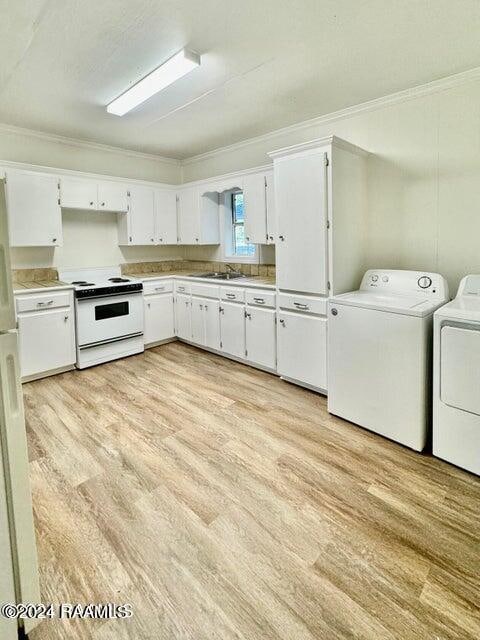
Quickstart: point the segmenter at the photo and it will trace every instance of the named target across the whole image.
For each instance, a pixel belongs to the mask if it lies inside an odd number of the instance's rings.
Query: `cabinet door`
[[[245,232],[247,242],[259,244],[266,244],[267,240],[266,209],[266,186],[264,173],[248,175],[244,177],[244,186],[243,190],[244,198]]]
[[[178,244],[197,244],[200,235],[199,220],[199,200],[198,189],[194,186],[180,191],[178,195]]]
[[[97,183],[93,180],[73,178],[61,178],[60,185],[60,192],[61,206],[65,208],[85,210],[96,210],[98,201],[98,192]]]
[[[243,304],[223,302],[221,303],[220,324],[221,347],[223,351],[231,355],[241,358],[245,358],[245,309]]]
[[[267,244],[276,244],[277,229],[275,203],[274,180],[274,176],[273,171],[266,173],[266,209],[267,231]]]
[[[209,348],[218,350],[220,347],[220,327],[219,300],[207,299],[204,304],[205,328],[205,346]]]
[[[192,341],[197,344],[204,346],[205,344],[205,323],[204,310],[205,300],[201,298],[192,298],[191,309],[191,313]]]
[[[75,349],[74,322],[73,312],[68,308],[64,309],[32,313],[18,316],[18,323],[21,375],[24,377],[68,366],[74,364],[76,359]]]
[[[191,301],[189,295],[177,294],[175,305],[175,313],[176,333],[178,337],[187,340],[192,340],[191,319]]]
[[[130,191],[130,209],[127,214],[129,222],[129,231],[128,244],[135,245],[153,245],[155,242],[155,221],[154,198],[154,190],[147,187],[132,187]]]
[[[278,235],[276,246],[277,287],[281,289],[326,295],[327,291],[327,234],[326,223],[327,219],[326,202],[326,154],[322,152],[275,161],[275,203],[277,215]]]
[[[61,210],[59,204],[58,177],[33,172],[15,171],[8,171],[6,186],[7,205],[11,246],[62,246],[62,227]]]
[[[272,369],[276,369],[276,325],[275,321],[276,313],[274,309],[266,309],[254,307],[248,307],[246,313],[246,356],[248,360],[262,366]]]
[[[144,299],[145,320],[144,331],[144,342],[146,345],[175,337],[174,322],[174,314],[173,293],[166,294],[158,294],[146,296]]]
[[[176,195],[174,191],[168,190],[155,190],[155,202],[156,242],[163,245],[177,244],[178,231],[177,226],[177,210]]]
[[[327,390],[327,319],[323,317],[303,315],[295,312],[279,312],[277,329],[278,351],[277,370],[280,375],[323,390]]]
[[[101,210],[116,212],[124,212],[128,211],[128,192],[129,190],[125,184],[113,182],[100,182],[98,185],[98,209]]]

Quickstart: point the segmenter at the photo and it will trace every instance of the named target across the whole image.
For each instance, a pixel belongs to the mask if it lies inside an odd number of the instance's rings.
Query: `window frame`
[[[237,255],[234,253],[235,247],[235,227],[234,220],[234,195],[244,192],[240,187],[239,187],[230,189],[223,193],[223,214],[221,218],[222,248],[223,260],[224,262],[257,264],[259,261],[259,246],[252,243],[255,251],[250,255]],[[245,222],[242,222],[243,226],[245,226]]]

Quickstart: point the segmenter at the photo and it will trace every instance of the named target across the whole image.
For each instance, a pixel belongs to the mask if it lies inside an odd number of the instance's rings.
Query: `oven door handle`
[[[143,290],[138,290],[140,291],[122,292],[95,296],[76,297],[76,302],[81,302],[84,300],[91,300],[108,298],[122,296],[143,295]]]

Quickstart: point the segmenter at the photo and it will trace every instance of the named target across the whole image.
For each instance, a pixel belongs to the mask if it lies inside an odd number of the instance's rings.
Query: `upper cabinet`
[[[218,192],[213,192],[203,193],[201,189],[197,186],[181,189],[177,196],[178,235],[177,240],[178,244],[187,245],[212,245],[220,243],[219,217],[219,209]]]
[[[176,195],[175,191],[167,189],[157,189],[141,186],[133,186],[129,188],[130,198],[130,205],[127,214],[120,216],[118,220],[119,238],[119,245],[160,245],[177,244],[177,228]]]
[[[177,244],[177,204],[175,191],[166,189],[156,189],[154,194],[155,216],[155,235],[157,244],[168,245]]]
[[[274,199],[273,178],[273,171],[263,171],[259,173],[246,175],[243,179],[244,207],[245,207],[245,226],[246,240],[251,243],[256,244],[274,244],[276,232]]]
[[[129,204],[129,191],[126,184],[119,182],[97,181],[87,178],[66,177],[60,179],[60,203],[62,208],[118,212],[127,212]]]
[[[10,243],[13,247],[42,246],[62,246],[62,223],[59,196],[59,182],[57,176],[36,172],[17,170],[6,170],[6,194],[9,223]]]

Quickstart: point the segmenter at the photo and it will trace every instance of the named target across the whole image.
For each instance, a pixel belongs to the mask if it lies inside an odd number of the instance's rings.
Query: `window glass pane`
[[[245,239],[244,216],[244,200],[242,191],[232,194],[232,229],[233,251],[233,255],[238,256],[255,256],[255,245],[247,243]]]

